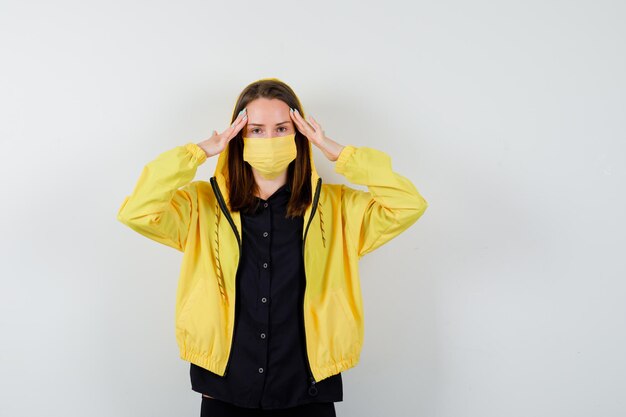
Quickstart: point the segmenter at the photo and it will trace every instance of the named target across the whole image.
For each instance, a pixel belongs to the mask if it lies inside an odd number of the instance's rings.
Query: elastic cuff
[[[202,164],[207,158],[206,152],[198,145],[196,143],[190,142],[184,145],[185,149],[191,153],[198,164]]]
[[[335,172],[339,173],[343,172],[346,163],[350,156],[356,151],[357,147],[350,145],[346,145],[339,154],[338,158],[335,162]]]

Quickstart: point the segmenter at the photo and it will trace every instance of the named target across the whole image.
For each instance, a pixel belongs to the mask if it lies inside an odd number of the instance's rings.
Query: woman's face
[[[281,100],[275,99],[260,98],[252,101],[246,106],[248,118],[248,122],[243,129],[243,136],[255,138],[266,138],[284,136],[295,133],[295,127],[291,119],[289,106]]]

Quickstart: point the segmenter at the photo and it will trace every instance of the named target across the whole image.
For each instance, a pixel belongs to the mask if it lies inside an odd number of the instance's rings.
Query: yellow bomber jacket
[[[303,309],[307,355],[313,384],[358,364],[364,337],[364,314],[358,267],[358,259],[392,239],[417,221],[429,205],[410,180],[392,170],[390,157],[382,151],[366,147],[345,146],[334,165],[335,172],[344,175],[349,182],[367,186],[368,191],[357,190],[342,184],[325,184],[315,169],[310,141],[313,197],[304,217],[303,248],[306,282]],[[117,219],[142,235],[183,252],[183,256],[176,296],[175,317],[175,334],[181,358],[222,376],[226,373],[235,323],[235,279],[241,252],[242,230],[239,212],[229,210],[227,148],[219,154],[214,176],[208,181],[193,181],[197,168],[207,157],[203,149],[191,142],[161,153],[144,167],[132,193],[125,198],[117,214]]]

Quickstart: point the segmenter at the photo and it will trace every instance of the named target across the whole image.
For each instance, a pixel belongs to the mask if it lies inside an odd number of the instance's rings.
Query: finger
[[[247,117],[247,114],[244,108],[238,115],[231,125],[230,128],[233,128],[240,124],[243,119],[244,121]]]
[[[314,124],[314,128],[315,127],[317,132],[322,132],[323,136],[324,135],[324,131],[321,125],[311,116],[312,123]]]
[[[300,123],[301,129],[299,130],[302,130],[307,133],[311,134],[315,132],[313,128],[300,114],[296,108],[294,112],[294,116],[299,123]]]
[[[308,121],[314,131],[317,132],[319,128],[319,125],[314,121],[313,117],[309,115],[308,117]]]
[[[231,124],[228,128],[221,133],[220,136],[226,136],[229,140],[236,135],[236,134],[247,121],[247,113],[243,110]]]
[[[231,126],[232,127],[236,130],[240,129],[241,127],[247,123],[247,115],[244,111],[244,113],[240,114]]]
[[[290,112],[291,117],[294,123],[299,131],[304,133],[304,127],[299,119],[296,117],[295,112]]]
[[[247,121],[247,114],[244,112],[242,115],[238,116],[238,121],[237,119],[232,127],[231,125],[231,131],[230,135],[229,140],[231,139],[246,125]]]
[[[307,128],[312,132],[314,133],[315,131],[315,129],[308,120],[305,119],[305,118],[298,114],[298,115],[301,119],[304,124],[306,124]],[[309,116],[308,116],[306,117],[311,117]]]

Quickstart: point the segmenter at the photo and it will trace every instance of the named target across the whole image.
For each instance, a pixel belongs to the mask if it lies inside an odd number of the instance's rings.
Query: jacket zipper
[[[233,219],[232,218],[223,198],[223,196],[215,179],[215,177],[211,177],[210,180],[212,187],[217,199],[221,209],[226,216],[237,239],[239,248],[239,264],[241,262],[242,252],[242,242]],[[230,352],[229,357],[223,376],[225,377],[227,373],[230,363]],[[233,335],[231,338],[231,346],[230,351],[232,354],[232,350],[234,341],[234,332],[235,330],[233,326]]]
[[[238,242],[240,255],[239,261],[241,260],[242,250],[241,240],[233,220],[228,210],[218,185],[216,182],[215,177],[211,177],[210,180],[211,184],[221,209],[226,216],[234,232]],[[316,211],[321,189],[322,178],[318,178],[311,216],[309,218],[303,239],[302,252],[303,260],[304,258],[304,245],[310,224]],[[309,375],[310,386],[308,391],[310,395],[315,396],[318,392],[315,379],[312,373],[309,360],[305,341],[304,346],[305,350],[305,358]],[[223,376],[226,376],[230,363],[230,353],[229,355],[229,359]],[[234,334],[231,338],[231,354],[234,340]],[[302,305],[302,315],[304,315],[304,310]],[[305,339],[306,341],[306,331],[305,333]]]
[[[307,223],[303,239],[302,250],[302,258],[304,262],[304,247],[306,238],[308,231],[310,225],[317,208],[321,187],[322,180],[320,176],[317,182],[316,190],[314,198],[312,212]],[[305,358],[307,365],[307,369],[309,373],[309,377],[310,385],[308,391],[311,396],[316,396],[318,392],[316,385],[316,381],[313,375],[310,365],[306,344],[306,331],[304,332],[305,340],[304,346],[305,354]],[[302,305],[302,317],[304,321],[304,302]],[[306,286],[306,279],[305,281],[305,288]]]

